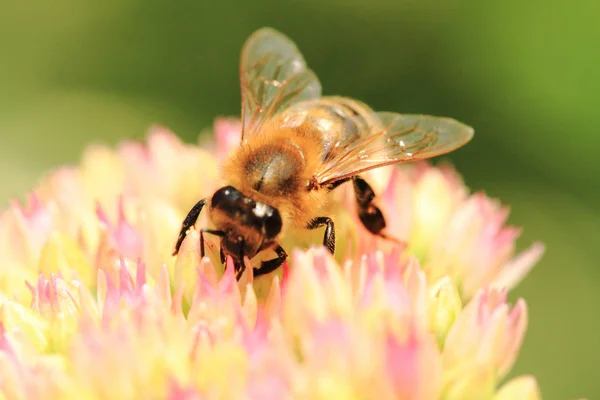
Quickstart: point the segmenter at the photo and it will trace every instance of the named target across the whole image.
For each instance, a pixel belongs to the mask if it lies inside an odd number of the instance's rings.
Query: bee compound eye
[[[239,196],[238,197],[239,192],[234,188],[230,186],[226,186],[216,191],[211,199],[211,203],[212,207],[218,207],[225,202],[235,202]]]
[[[273,208],[273,212],[268,215],[265,219],[264,225],[265,229],[265,233],[268,238],[275,238],[281,231],[282,225],[282,221],[279,212]]]

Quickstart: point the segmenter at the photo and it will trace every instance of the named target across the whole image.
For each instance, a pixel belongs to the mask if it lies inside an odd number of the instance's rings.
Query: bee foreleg
[[[242,275],[245,270],[245,264],[242,260],[241,262],[234,261],[234,269],[236,273],[236,280],[238,280],[239,281]]]
[[[240,261],[235,261],[235,257],[234,260],[234,268],[236,272],[236,278],[238,281],[241,277],[246,267],[244,260],[244,250],[245,242],[244,238],[240,236],[237,243],[238,247],[238,254],[237,259]]]
[[[318,217],[313,220],[307,225],[307,229],[315,229],[320,227],[326,225],[325,233],[324,234],[323,244],[333,255],[335,250],[335,234],[334,223],[330,218],[326,217]]]
[[[195,204],[190,210],[184,220],[175,246],[175,249],[172,255],[177,255],[181,246],[181,245],[187,234],[187,231],[193,226],[194,226],[207,200],[208,199],[202,199]]]
[[[221,237],[225,236],[224,232],[219,230],[207,229],[204,228],[200,230],[200,246],[201,258],[204,258],[205,254],[205,250],[204,233],[214,234],[215,235]],[[224,258],[224,257],[222,249],[221,250],[221,255],[222,263]]]
[[[274,249],[277,254],[277,257],[273,259],[262,261],[260,267],[253,270],[254,276],[255,277],[268,274],[274,271],[282,265],[285,261],[288,256],[284,249],[278,244]]]
[[[359,218],[367,230],[376,235],[382,235],[383,237],[382,231],[386,226],[385,219],[380,209],[373,204],[373,201],[375,197],[374,191],[366,181],[359,176],[355,176],[353,182]]]

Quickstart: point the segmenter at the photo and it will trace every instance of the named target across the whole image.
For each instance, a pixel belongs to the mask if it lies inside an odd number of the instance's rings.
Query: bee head
[[[278,210],[264,203],[258,202],[246,196],[230,185],[216,191],[211,200],[211,218],[216,227],[226,233],[223,244],[227,249],[237,244],[243,243],[243,253],[251,258],[258,252],[272,244],[282,228],[282,220]],[[238,252],[230,251],[230,253],[236,254]]]

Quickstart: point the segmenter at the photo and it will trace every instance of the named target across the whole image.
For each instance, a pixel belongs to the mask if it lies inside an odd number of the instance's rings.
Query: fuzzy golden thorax
[[[257,201],[270,205],[278,210],[286,227],[304,227],[324,209],[328,199],[328,189],[311,187],[311,181],[322,159],[322,140],[319,132],[307,124],[292,128],[280,128],[273,124],[266,126],[261,132],[250,137],[231,153],[224,163],[222,172],[224,183],[233,186],[245,195]]]

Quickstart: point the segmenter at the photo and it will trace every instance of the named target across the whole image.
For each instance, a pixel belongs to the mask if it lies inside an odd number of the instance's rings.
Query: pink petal
[[[418,400],[439,399],[441,388],[442,365],[440,355],[434,342],[428,337],[419,337],[413,331],[403,343],[392,335],[388,335],[385,353],[388,374],[394,388],[396,398],[407,400]]]
[[[98,218],[104,223],[109,233],[110,243],[119,255],[135,260],[143,255],[143,240],[142,236],[135,227],[130,224],[127,220],[125,214],[123,197],[120,196],[118,206],[118,220],[116,225],[111,223],[108,216],[99,203],[96,209]]]
[[[214,124],[214,128],[217,144],[217,156],[219,159],[223,159],[235,148],[239,145],[241,138],[241,133],[242,127],[240,119],[230,118],[218,118]]]
[[[498,275],[490,285],[494,287],[502,287],[510,289],[514,288],[529,272],[540,260],[545,251],[545,246],[540,242],[536,242],[528,249],[518,255],[503,266]]]
[[[185,387],[181,385],[173,379],[170,379],[167,397],[168,400],[203,400],[205,397],[200,394],[195,388],[191,387]]]

